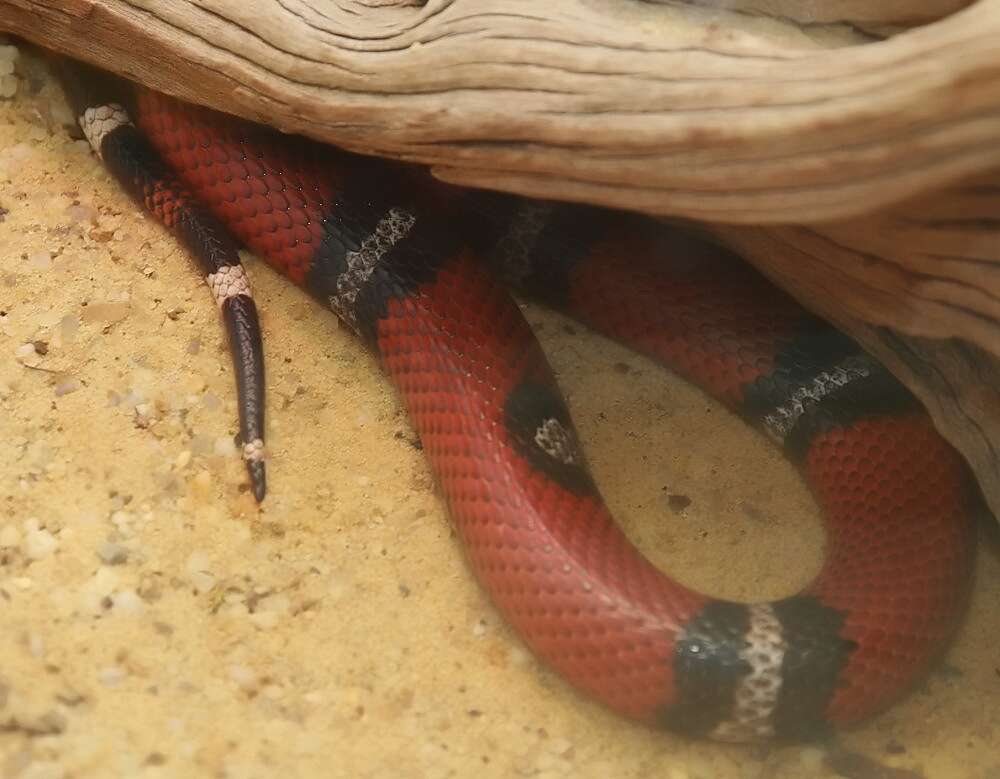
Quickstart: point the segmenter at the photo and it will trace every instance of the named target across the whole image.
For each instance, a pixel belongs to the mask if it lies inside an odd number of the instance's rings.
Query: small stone
[[[127,671],[123,668],[119,666],[108,666],[99,670],[98,675],[98,679],[100,683],[106,686],[111,687],[117,686],[127,678]]]
[[[15,351],[16,358],[22,363],[35,360],[38,356],[35,347],[33,343],[24,343],[17,347]]]
[[[103,564],[110,565],[119,565],[126,562],[128,555],[128,550],[119,544],[111,542],[106,542],[97,549],[97,554]]]
[[[50,269],[52,265],[52,256],[50,252],[46,251],[34,252],[28,256],[28,264],[31,269],[37,271],[45,271]]]
[[[216,455],[230,458],[237,456],[237,450],[234,442],[232,438],[227,436],[220,436],[215,439],[213,449]]]
[[[66,210],[67,216],[74,222],[96,222],[97,215],[95,210],[88,206],[80,204],[75,204],[70,206]]]
[[[115,613],[129,615],[137,615],[142,613],[145,609],[145,603],[135,591],[131,589],[124,589],[112,595],[112,608]]]
[[[31,633],[28,637],[28,652],[35,658],[41,658],[44,654],[44,641],[40,635],[36,633]]]
[[[553,738],[548,744],[548,751],[552,754],[565,757],[571,754],[573,749],[573,743],[567,739],[563,738]]]
[[[121,534],[125,536],[131,535],[132,531],[132,525],[135,518],[132,513],[119,509],[113,512],[110,517],[110,521]]]
[[[72,342],[76,337],[79,331],[80,323],[79,319],[75,316],[71,315],[66,315],[60,321],[58,327],[58,331],[61,338],[61,343],[66,344]]]
[[[38,530],[31,530],[26,533],[22,548],[25,555],[29,560],[38,561],[50,556],[55,552],[58,547],[58,540],[47,530],[42,529]]]
[[[242,689],[246,692],[252,692],[256,690],[258,682],[257,675],[248,667],[244,665],[231,665],[228,670],[230,678]]]
[[[175,469],[182,470],[191,462],[193,454],[190,450],[184,450],[176,457],[174,464]]]
[[[81,387],[80,381],[76,379],[69,379],[57,385],[54,392],[57,397],[66,395],[76,391]]]
[[[209,568],[210,564],[208,556],[205,552],[196,550],[189,555],[186,565],[189,581],[199,593],[203,594],[213,589],[216,582],[216,577],[210,572]]]
[[[149,428],[156,420],[156,412],[152,403],[138,403],[134,409],[136,426],[142,429]]]

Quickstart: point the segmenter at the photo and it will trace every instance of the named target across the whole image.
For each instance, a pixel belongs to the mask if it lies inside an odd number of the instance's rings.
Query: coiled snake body
[[[244,453],[257,499],[264,498],[263,375],[256,312],[235,250],[243,243],[329,306],[374,348],[406,403],[477,576],[498,608],[532,650],[579,688],[627,716],[694,734],[732,740],[807,738],[872,714],[902,694],[942,649],[964,601],[973,544],[967,471],[908,391],[855,343],[804,311],[748,269],[723,255],[695,264],[659,251],[666,228],[638,218],[582,208],[455,192],[416,172],[358,158],[68,66],[70,93],[88,140],[118,179],[198,256],[229,327],[237,369]],[[776,440],[799,467],[827,517],[827,561],[813,585],[797,596],[770,603],[743,604],[713,600],[682,586],[650,565],[617,528],[586,468],[571,420],[540,348],[497,274],[685,375]]]

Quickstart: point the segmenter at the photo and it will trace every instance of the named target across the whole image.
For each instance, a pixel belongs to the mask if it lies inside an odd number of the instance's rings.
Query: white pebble
[[[98,678],[101,684],[110,687],[116,686],[127,678],[127,671],[119,666],[108,666],[99,670],[98,674]]]
[[[573,750],[573,743],[567,739],[558,737],[552,739],[548,744],[548,751],[554,755],[565,756]]]
[[[86,581],[79,591],[81,606],[86,613],[97,616],[104,612],[107,600],[119,585],[119,576],[115,570],[109,567],[103,566],[98,568],[93,577]]]
[[[518,646],[515,646],[510,649],[509,658],[512,664],[518,667],[525,667],[531,664],[533,660],[533,656],[526,650]]]
[[[145,603],[135,591],[131,589],[124,589],[112,595],[112,607],[115,613],[130,615],[136,615],[142,613],[145,609]]]
[[[222,436],[215,439],[213,448],[216,455],[227,457],[236,457],[237,451],[233,438],[226,436]]]
[[[106,542],[97,549],[97,555],[105,565],[116,565],[124,563],[127,559],[128,554],[128,550],[119,544],[111,542]]]
[[[186,569],[188,574],[188,579],[199,593],[205,593],[211,590],[215,586],[216,578],[209,570],[210,562],[208,556],[205,552],[196,550],[189,555],[186,565]]]
[[[57,397],[66,395],[76,391],[81,387],[80,381],[76,379],[70,379],[57,385],[54,392]]]
[[[46,251],[34,252],[28,256],[28,262],[30,267],[34,270],[41,271],[45,271],[51,268],[52,262],[52,256],[50,252]]]
[[[129,512],[122,510],[116,510],[111,514],[110,521],[122,535],[130,535],[132,531],[132,524],[134,520],[134,516]]]
[[[22,549],[27,558],[34,561],[41,560],[53,554],[58,547],[58,540],[46,529],[28,531],[25,536]]]
[[[28,637],[28,650],[31,655],[36,658],[41,658],[44,654],[44,641],[40,634],[36,633],[31,633]]]
[[[76,204],[68,207],[66,211],[68,217],[75,222],[81,222],[85,221],[92,222],[96,222],[96,211],[92,208],[88,206],[80,204]]]
[[[240,687],[244,690],[249,692],[255,689],[258,681],[257,676],[250,668],[244,665],[231,665],[228,670],[230,678]]]
[[[270,612],[278,615],[287,613],[290,608],[290,603],[287,597],[283,595],[273,595],[264,598],[259,601],[257,605],[257,612]]]

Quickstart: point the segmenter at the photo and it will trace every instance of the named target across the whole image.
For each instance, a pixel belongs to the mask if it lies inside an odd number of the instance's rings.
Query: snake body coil
[[[723,253],[696,265],[662,252],[665,229],[638,218],[573,207],[460,194],[404,169],[357,158],[137,88],[122,100],[149,146],[123,115],[105,127],[85,117],[115,110],[77,103],[87,133],[106,163],[142,201],[201,255],[221,305],[249,297],[234,259],[236,242],[247,246],[332,308],[374,348],[406,403],[477,576],[502,613],[532,650],[579,688],[631,718],[720,739],[806,738],[872,714],[903,693],[941,650],[965,598],[972,546],[967,470],[910,394],[873,358]],[[681,372],[774,439],[800,468],[828,520],[826,565],[807,591],[785,600],[750,605],[713,600],[678,584],[648,563],[614,524],[589,474],[571,421],[544,356],[495,269],[525,289]],[[254,393],[264,374],[249,368],[240,387]],[[260,441],[262,422],[251,415],[243,439]]]

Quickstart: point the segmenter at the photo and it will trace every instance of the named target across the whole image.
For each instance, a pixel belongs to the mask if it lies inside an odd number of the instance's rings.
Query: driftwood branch
[[[880,0],[876,3],[869,0],[829,0],[825,2],[803,2],[799,0],[729,0],[723,3],[710,0],[689,0],[693,5],[706,6],[722,6],[733,12],[761,15],[808,25],[831,23],[846,23],[861,29],[880,31],[896,29],[925,24],[935,21],[964,8],[970,4],[970,0]],[[661,2],[665,4],[675,4],[678,0],[645,0],[649,2]]]
[[[890,365],[927,402],[939,425],[973,465],[993,508],[1000,513],[1000,178],[1000,91],[1000,0],[896,0],[875,3],[847,0],[805,4],[789,0],[726,0],[724,12],[710,3],[501,0],[281,0],[0,0],[0,28],[138,80],[163,91],[360,151],[430,164],[438,176],[453,182],[710,221],[707,230],[742,253],[810,307],[838,322]],[[876,32],[924,24],[885,40]]]
[[[807,222],[856,215],[1000,164],[1000,53],[1000,0],[984,0],[945,19],[884,41],[852,46],[867,39],[847,30],[822,30],[733,12],[654,3],[511,0],[430,0],[426,3],[301,0],[206,0],[178,3],[167,0],[0,0],[0,27],[177,95],[361,151],[431,164],[438,175],[453,182],[714,221],[758,223]],[[887,4],[841,1],[836,18]],[[905,7],[942,12],[954,6],[915,1]]]

